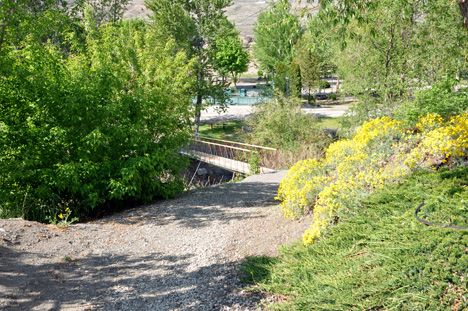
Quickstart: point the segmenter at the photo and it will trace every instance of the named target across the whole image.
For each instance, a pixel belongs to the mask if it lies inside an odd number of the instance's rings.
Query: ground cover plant
[[[383,189],[388,183],[397,182],[416,169],[434,169],[449,162],[453,164],[466,158],[468,146],[468,114],[464,113],[446,120],[435,114],[429,114],[420,118],[418,123],[410,127],[408,123],[385,117],[375,119],[363,124],[352,139],[344,139],[331,144],[322,159],[310,159],[299,162],[291,168],[279,186],[277,199],[281,200],[281,207],[287,217],[295,218],[313,210],[314,220],[310,228],[303,234],[303,243],[311,244],[324,233],[330,225],[359,212],[359,200],[366,197],[377,189]]]
[[[286,297],[284,304],[269,307],[273,310],[466,310],[468,290],[468,240],[466,231],[427,226],[417,221],[414,216],[415,208],[422,202],[427,202],[428,208],[423,207],[420,214],[423,218],[454,225],[468,226],[467,204],[468,196],[468,166],[451,169],[443,168],[436,172],[422,171],[404,179],[400,184],[394,184],[376,192],[367,198],[358,200],[360,208],[359,213],[332,227],[326,237],[307,247],[300,243],[280,249],[280,256],[276,258],[251,258],[244,266],[245,280],[257,284],[254,289],[272,292]]]

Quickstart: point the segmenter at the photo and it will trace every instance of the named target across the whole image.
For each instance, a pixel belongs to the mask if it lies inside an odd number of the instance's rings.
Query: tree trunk
[[[197,136],[199,128],[201,115],[202,97],[201,93],[200,95],[199,93],[197,96],[197,99],[195,107],[195,119],[194,132],[195,136]]]
[[[231,73],[235,87],[237,87],[237,76],[232,70]]]
[[[462,15],[464,20],[464,23],[468,31],[468,0],[458,0],[458,2],[460,9]]]

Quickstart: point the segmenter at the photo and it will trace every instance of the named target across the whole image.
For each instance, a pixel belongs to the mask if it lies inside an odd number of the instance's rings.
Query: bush
[[[336,100],[337,99],[337,95],[334,93],[330,93],[329,95],[329,99],[332,100]]]
[[[416,127],[410,128],[403,122],[385,117],[372,120],[363,124],[353,138],[339,141],[330,145],[323,159],[302,161],[293,166],[281,183],[277,199],[282,200],[281,207],[287,217],[297,217],[309,210],[314,210],[314,220],[310,228],[304,233],[303,240],[304,244],[312,244],[324,233],[329,226],[349,213],[360,213],[355,209],[360,205],[358,200],[365,197],[376,189],[383,189],[387,183],[397,181],[409,173],[411,169],[418,168],[430,169],[441,166],[448,161],[457,161],[468,153],[468,114],[464,113],[446,122],[438,115],[428,115],[420,119]]]
[[[315,117],[306,114],[301,111],[301,103],[299,99],[293,98],[277,97],[262,104],[257,105],[252,117],[246,120],[246,124],[250,132],[244,132],[244,140],[250,143],[258,145],[267,146],[279,149],[282,154],[281,158],[283,163],[281,165],[289,166],[301,159],[320,156],[323,152],[324,148],[332,141],[331,137],[326,136],[324,132],[319,128],[319,123]]]
[[[457,85],[459,84],[459,81],[455,79],[446,78],[432,85],[430,88],[420,90],[416,92],[414,100],[404,105],[399,113],[409,121],[417,121],[418,117],[430,113],[434,113],[439,115],[445,119],[449,119],[451,116],[462,113],[468,109],[468,93],[465,89],[455,90]]]
[[[330,83],[328,81],[324,80],[320,80],[319,83],[319,88],[322,89],[326,89],[331,87]]]
[[[72,216],[83,218],[107,206],[115,207],[130,202],[147,202],[156,197],[171,197],[184,188],[178,175],[187,162],[178,155],[178,150],[187,140],[190,111],[187,107],[190,64],[182,53],[173,56],[173,45],[158,46],[149,33],[132,29],[130,23],[124,24],[119,28],[102,25],[100,31],[92,27],[88,28],[86,50],[65,57],[52,45],[34,41],[27,42],[21,50],[11,48],[0,60],[0,176],[0,217],[23,217],[30,220],[46,221],[64,213],[67,208],[72,211]]]

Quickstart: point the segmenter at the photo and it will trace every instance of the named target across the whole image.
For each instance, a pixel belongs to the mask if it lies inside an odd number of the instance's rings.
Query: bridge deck
[[[196,158],[202,161],[225,169],[234,172],[246,174],[250,174],[250,165],[247,163],[235,160],[213,155],[206,153],[194,150],[190,150],[190,152],[182,151],[181,153],[189,156],[193,158]],[[260,174],[268,173],[272,173],[277,171],[276,170],[264,167],[260,167]]]

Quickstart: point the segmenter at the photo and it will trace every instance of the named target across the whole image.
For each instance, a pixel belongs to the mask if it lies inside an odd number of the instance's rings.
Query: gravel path
[[[294,222],[284,219],[274,199],[278,185],[285,172],[248,177],[242,182],[214,186],[189,192],[180,198],[160,202],[121,213],[95,222],[73,225],[67,230],[18,219],[0,221],[0,310],[238,310],[260,310],[261,295],[243,291],[239,278],[239,265],[247,255],[275,255],[278,246],[292,240],[297,240],[308,226],[311,218]]]

